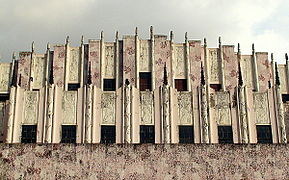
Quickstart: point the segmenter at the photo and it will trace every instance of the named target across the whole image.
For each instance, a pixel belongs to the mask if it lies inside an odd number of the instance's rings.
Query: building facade
[[[205,38],[203,43],[199,40],[188,40],[186,34],[184,43],[174,43],[172,31],[169,38],[164,35],[155,35],[151,26],[150,33],[150,39],[144,40],[139,38],[136,28],[136,35],[126,35],[119,39],[117,32],[115,42],[105,42],[102,33],[99,40],[91,39],[86,43],[81,38],[81,45],[77,47],[71,47],[68,36],[65,45],[55,45],[52,49],[48,43],[46,53],[42,54],[36,53],[33,42],[31,52],[19,52],[19,59],[14,55],[11,63],[0,63],[0,133],[0,141],[8,143],[186,143],[287,143],[289,120],[289,62],[286,54],[286,64],[278,64],[274,62],[272,54],[269,62],[268,53],[255,51],[254,44],[252,48],[252,55],[242,55],[239,47],[236,53],[233,45],[222,45],[220,38],[218,48],[208,48]]]

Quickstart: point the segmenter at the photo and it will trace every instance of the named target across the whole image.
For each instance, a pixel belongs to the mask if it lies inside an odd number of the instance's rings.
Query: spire
[[[115,36],[116,40],[118,40],[119,36],[119,34],[117,30]]]
[[[81,39],[81,45],[85,44],[84,43],[84,36],[82,34]]]
[[[54,78],[53,73],[54,75],[53,68],[53,61],[52,59],[50,70],[49,83],[49,84],[53,85],[51,84],[54,84]]]
[[[204,40],[204,46],[207,47],[207,41],[205,37]]]
[[[50,50],[50,43],[48,41],[47,46],[47,50]]]
[[[279,77],[278,66],[277,62],[275,62],[275,81],[277,82],[275,82],[277,86],[280,86],[280,81]]]
[[[153,26],[150,26],[150,37],[152,40],[153,36]]]
[[[168,80],[166,67],[166,63],[165,62],[164,71],[164,79],[163,83],[164,85],[168,85]]]
[[[218,40],[219,42],[219,47],[220,49],[222,45],[221,41],[221,37],[220,36]]]
[[[136,27],[135,30],[135,34],[137,37],[138,33],[138,27]]]
[[[288,61],[288,55],[289,54],[285,53],[285,60]]]
[[[170,40],[172,41],[174,37],[173,31],[170,31]]]
[[[188,33],[186,31],[185,33],[185,41],[186,43],[188,39],[188,35],[187,37]]]
[[[241,53],[240,47],[240,43],[238,43],[238,55],[242,54]]]
[[[239,61],[238,66],[238,70],[239,72],[238,81],[239,79],[238,83],[239,81],[239,86],[243,86],[243,80],[242,76],[241,65]]]
[[[87,84],[91,85],[92,83],[91,70],[91,60],[89,63],[88,69],[88,73]]]
[[[252,54],[255,54],[255,46],[253,42],[252,47]]]
[[[103,40],[104,36],[104,32],[102,30],[101,32],[101,36],[100,34],[101,40]]]
[[[205,79],[203,65],[201,61],[201,85],[205,85]]]
[[[35,50],[35,44],[33,40],[31,47],[32,49],[32,54]]]
[[[16,53],[14,51],[12,55],[12,60],[15,61],[16,59]]]
[[[274,61],[274,57],[272,52],[271,54],[271,59],[272,63]]]
[[[67,36],[66,39],[66,44],[70,43],[69,42],[69,36]]]

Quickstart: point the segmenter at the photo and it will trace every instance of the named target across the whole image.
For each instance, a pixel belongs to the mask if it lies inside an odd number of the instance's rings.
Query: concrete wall
[[[289,145],[182,145],[97,145],[67,145],[63,144],[53,145],[32,145],[16,144],[12,145],[2,144],[0,147],[0,179],[105,179],[289,179],[289,171],[288,167],[289,157]]]

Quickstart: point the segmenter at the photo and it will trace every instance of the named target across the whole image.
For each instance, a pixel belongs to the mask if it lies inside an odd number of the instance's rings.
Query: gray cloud
[[[99,38],[100,31],[104,30],[106,40],[113,41],[116,29],[122,34],[134,34],[134,28],[138,26],[141,38],[149,38],[149,25],[153,25],[155,29],[155,33],[162,34],[168,34],[170,30],[174,31],[176,42],[183,42],[184,38],[184,34],[187,30],[190,39],[202,39],[206,37],[211,47],[217,46],[217,42],[218,36],[222,36],[224,44],[236,44],[240,41],[243,53],[250,53],[251,43],[255,42],[257,51],[265,51],[274,52],[276,59],[280,62],[284,63],[284,52],[289,52],[288,21],[288,10],[289,3],[285,0],[244,0],[240,1],[234,0],[204,0],[200,1],[196,0],[60,0],[41,1],[39,0],[9,0],[11,1],[0,0],[1,5],[0,10],[0,49],[1,61],[10,61],[12,52],[29,50],[31,42],[35,41],[37,52],[41,53],[45,52],[45,46],[47,42],[54,44],[64,43],[66,35],[70,35],[72,43],[75,46],[79,44],[81,35],[84,35],[86,39],[92,39]]]

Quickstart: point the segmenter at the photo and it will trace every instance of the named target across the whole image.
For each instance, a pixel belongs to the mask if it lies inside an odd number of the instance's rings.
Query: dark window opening
[[[62,136],[61,143],[76,143],[76,125],[62,125]]]
[[[103,89],[105,91],[115,91],[116,89],[116,83],[115,79],[104,79],[103,82],[104,80]]]
[[[140,143],[155,143],[155,127],[152,125],[141,125],[140,128]]]
[[[151,83],[152,83],[151,76],[151,72],[141,72],[140,74],[139,72],[140,80],[140,91],[144,91],[149,90],[150,92],[152,88]]]
[[[36,91],[37,92],[41,90],[38,89],[34,89],[31,91]]]
[[[256,126],[257,132],[257,142],[260,143],[273,143],[272,136],[272,134],[271,125],[258,125]]]
[[[179,143],[194,143],[194,133],[193,126],[185,126],[181,125],[183,126],[179,126]]]
[[[5,101],[9,100],[9,94],[0,94],[0,100],[1,102],[5,102]]]
[[[80,88],[80,84],[78,83],[74,83],[76,84],[68,84],[68,91],[76,91]]]
[[[104,144],[115,143],[116,141],[116,126],[107,126],[103,125],[102,127],[101,125],[101,140],[100,142]]]
[[[21,143],[36,143],[37,126],[38,125],[22,125],[22,130]]]
[[[282,99],[283,103],[289,102],[289,94],[282,94]]]
[[[219,143],[233,143],[233,137],[232,126],[218,126],[218,131]]]
[[[210,84],[210,88],[214,89],[216,91],[220,91],[222,87],[221,88],[221,84]]]
[[[187,91],[187,80],[185,79],[175,79],[175,87],[177,90],[178,91]]]

